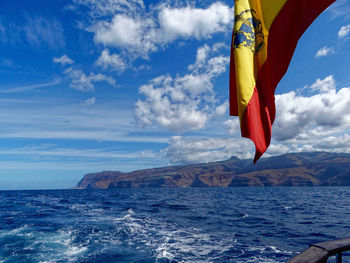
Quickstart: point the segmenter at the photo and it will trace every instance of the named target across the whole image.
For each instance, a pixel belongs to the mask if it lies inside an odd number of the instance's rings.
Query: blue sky
[[[234,1],[166,1],[114,0],[20,1],[0,1],[0,189],[23,189],[66,188],[74,186],[85,173],[107,170],[130,171],[145,168],[177,164],[223,160],[235,156],[252,159],[254,153],[253,143],[241,138],[237,117],[230,117],[228,111],[228,69]],[[273,130],[272,144],[264,157],[291,152],[318,151],[350,152],[350,2],[338,0],[315,21],[300,40],[288,72],[278,86],[276,94],[277,115]]]

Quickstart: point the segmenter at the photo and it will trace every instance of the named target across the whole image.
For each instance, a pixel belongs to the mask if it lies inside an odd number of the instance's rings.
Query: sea
[[[79,262],[83,263],[96,262],[256,262],[284,262],[313,243],[340,238],[350,237],[350,187],[270,187],[250,188],[156,188],[132,189],[89,190],[0,191],[0,263],[20,263]],[[345,256],[342,262],[350,262],[350,257]]]

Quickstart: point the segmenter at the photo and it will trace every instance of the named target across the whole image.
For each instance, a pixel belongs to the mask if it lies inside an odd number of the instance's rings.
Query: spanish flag
[[[275,110],[274,93],[277,85],[287,70],[299,38],[322,11],[336,0],[235,0],[235,19],[232,37],[230,71],[230,115],[239,116],[242,136],[250,139],[254,142],[256,149],[254,163],[258,160],[266,150],[270,143],[271,137],[271,127],[275,118]]]

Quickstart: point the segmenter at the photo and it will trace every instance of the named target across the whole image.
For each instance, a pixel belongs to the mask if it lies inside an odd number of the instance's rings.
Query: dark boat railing
[[[350,250],[350,238],[341,239],[337,240],[322,242],[310,245],[310,247],[301,253],[291,259],[286,263],[326,263],[330,256],[336,255],[336,262],[341,263],[342,261],[343,252]]]

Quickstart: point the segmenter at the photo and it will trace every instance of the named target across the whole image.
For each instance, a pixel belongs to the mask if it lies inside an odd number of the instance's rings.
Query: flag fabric
[[[235,19],[232,37],[230,71],[230,115],[239,116],[242,136],[250,139],[254,142],[256,150],[254,162],[258,160],[266,150],[270,143],[271,137],[271,127],[275,118],[275,110],[274,93],[278,83],[286,72],[299,39],[305,31],[321,12],[336,0],[235,0]]]

